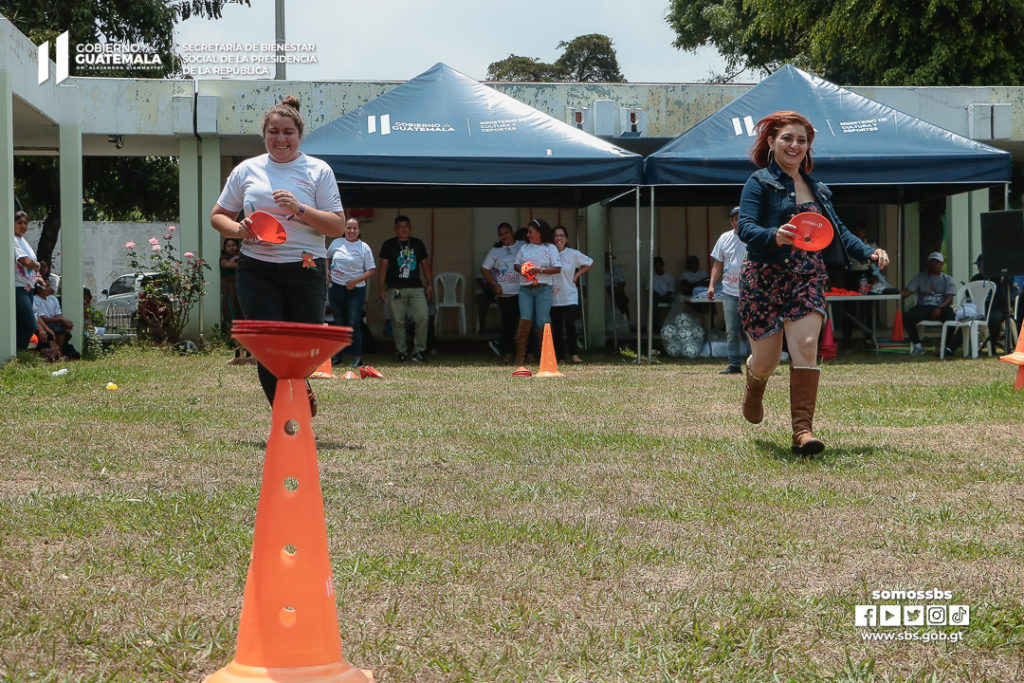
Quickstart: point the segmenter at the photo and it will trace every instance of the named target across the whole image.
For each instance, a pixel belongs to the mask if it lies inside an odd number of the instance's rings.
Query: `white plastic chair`
[[[979,354],[979,328],[984,327],[988,332],[988,319],[993,300],[996,287],[995,283],[985,280],[968,283],[960,287],[955,297],[954,303],[956,307],[960,307],[966,300],[976,304],[979,314],[979,319],[944,321],[923,321],[917,324],[921,327],[941,327],[941,332],[939,350],[940,359],[944,358],[946,346],[947,333],[951,328],[956,329],[966,330],[968,336],[963,341],[963,356],[977,358]],[[988,354],[991,355],[991,347]]]
[[[467,329],[465,307],[462,301],[465,295],[465,277],[459,272],[443,272],[436,275],[434,279],[434,297],[437,310],[435,317],[435,334],[439,333],[442,313],[445,308],[459,309],[459,330],[461,334],[465,334]]]

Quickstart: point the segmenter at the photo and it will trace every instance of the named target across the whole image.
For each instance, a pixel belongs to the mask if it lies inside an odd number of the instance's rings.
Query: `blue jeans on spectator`
[[[739,311],[739,299],[735,296],[723,293],[719,295],[722,299],[729,359],[730,367],[742,368],[743,364],[742,349],[742,329]]]
[[[350,290],[345,286],[332,282],[328,290],[328,299],[334,315],[335,324],[352,328],[352,343],[337,353],[336,357],[340,363],[346,350],[351,353],[355,362],[361,360],[361,331],[363,311],[367,290],[367,286],[357,286]]]
[[[315,259],[316,268],[305,268],[302,262],[273,263],[250,257],[242,254],[236,270],[236,291],[246,320],[257,320],[322,324],[326,301],[325,258]],[[259,380],[268,400],[272,406],[277,384],[276,377],[260,363],[258,367]]]
[[[544,325],[550,322],[550,312],[553,294],[551,285],[521,286],[519,292],[520,320],[533,320],[538,332],[543,333]]]
[[[15,288],[16,320],[16,350],[26,350],[32,336],[36,331],[37,327],[37,320],[33,306],[34,293],[20,286]]]

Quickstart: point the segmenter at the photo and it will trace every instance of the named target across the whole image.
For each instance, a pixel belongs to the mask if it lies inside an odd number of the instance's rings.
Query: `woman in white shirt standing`
[[[549,224],[542,219],[532,219],[527,226],[527,242],[519,251],[514,264],[515,270],[526,279],[521,284],[519,292],[520,319],[516,339],[516,354],[515,365],[519,368],[523,363],[532,325],[536,324],[538,331],[543,331],[545,324],[550,323],[550,311],[552,303],[552,288],[553,276],[561,271],[561,262],[558,250],[553,243],[553,232]]]
[[[34,250],[24,236],[27,232],[29,224],[28,213],[19,210],[14,213],[14,229],[15,273],[14,277],[16,312],[16,350],[25,350],[37,328],[37,320],[33,306],[33,287],[39,279],[38,274],[39,266]]]
[[[556,356],[560,361],[564,360],[566,351],[570,354],[572,362],[576,364],[583,363],[577,352],[576,323],[579,311],[579,302],[578,285],[580,277],[590,269],[594,260],[578,250],[567,247],[567,229],[562,226],[556,226],[553,231],[553,241],[558,250],[561,263],[561,271],[553,277],[553,299],[551,311],[552,327],[552,335]]]
[[[518,296],[522,278],[515,268],[515,261],[519,251],[525,243],[515,240],[512,228],[508,223],[501,223],[498,227],[499,242],[489,250],[481,266],[481,275],[492,288],[497,297],[501,318],[500,349],[506,362],[511,361],[515,343],[516,324],[520,317]]]
[[[224,236],[243,240],[236,275],[236,291],[246,319],[322,324],[326,300],[326,251],[324,237],[340,237],[344,234],[345,217],[335,176],[329,165],[299,151],[304,125],[296,98],[289,96],[264,114],[262,134],[267,153],[241,162],[230,174],[210,218],[211,225]],[[260,241],[252,231],[250,215],[256,211],[264,211],[274,216],[286,230],[286,240],[279,244]],[[258,367],[259,378],[267,399],[273,403],[277,379],[261,363]],[[312,414],[316,414],[316,402],[310,387],[309,396]],[[240,211],[245,214],[241,222],[235,220]]]
[[[330,263],[331,284],[328,290],[328,298],[336,324],[353,328],[351,345],[338,352],[334,359],[335,364],[341,364],[345,351],[350,351],[353,357],[351,367],[358,367],[362,364],[361,353],[361,324],[367,293],[367,282],[376,270],[373,252],[367,244],[360,240],[361,229],[358,221],[352,217],[346,222],[345,237],[336,239],[329,246],[327,252]]]

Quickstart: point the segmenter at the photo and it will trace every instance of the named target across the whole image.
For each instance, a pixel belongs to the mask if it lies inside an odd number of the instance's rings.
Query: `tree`
[[[567,42],[563,41],[558,44],[558,49],[563,49],[563,53],[555,63],[569,81],[578,82],[625,82],[625,78],[620,71],[615,50],[611,39],[601,34],[586,34]]]
[[[168,76],[177,72],[177,61],[173,54],[173,28],[176,20],[197,16],[218,19],[226,4],[250,4],[250,0],[69,0],[41,3],[37,0],[0,0],[0,13],[34,42],[53,41],[66,29],[71,45],[104,42],[144,43],[161,56],[161,66],[155,73],[148,70],[146,76]],[[88,158],[83,159],[83,193],[86,198],[85,217],[109,220],[168,219],[177,215],[177,163],[174,159],[151,157]],[[57,160],[52,157],[15,157],[15,192],[32,217],[44,220],[36,255],[48,261],[59,238],[60,212]],[[103,76],[132,76],[132,71],[104,70]],[[173,185],[163,184],[171,178],[175,179]]]
[[[487,80],[494,81],[525,82],[548,82],[560,80],[561,72],[555,65],[542,62],[538,59],[510,54],[508,58],[490,64],[488,68]]]
[[[849,85],[1016,85],[1024,81],[1024,49],[1017,35],[1024,22],[1024,4],[1016,0],[931,0],[919,3],[895,3],[890,0],[791,0],[672,0],[667,20],[677,35],[674,46],[689,51],[708,44],[716,47],[726,59],[726,72],[714,80],[725,80],[745,70],[769,72],[788,62],[833,81]]]
[[[508,58],[489,64],[486,80],[497,81],[532,82],[570,81],[575,82],[626,82],[619,69],[616,53],[610,38],[601,34],[586,34],[569,41],[560,41],[556,47],[563,50],[563,54],[552,64],[542,62],[538,59],[510,54]]]

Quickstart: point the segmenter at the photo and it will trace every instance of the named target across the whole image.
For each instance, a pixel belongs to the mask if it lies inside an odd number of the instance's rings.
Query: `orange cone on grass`
[[[234,659],[225,667],[206,678],[204,683],[254,683],[261,680],[283,683],[369,683],[373,674],[352,666],[343,657],[314,436],[312,428],[310,406],[304,379],[321,360],[328,359],[348,342],[351,330],[344,328],[311,336],[319,326],[297,324],[294,336],[249,323],[244,330],[233,333],[278,379],[255,523],[254,536]]]
[[[1024,388],[1024,324],[1022,324],[1021,330],[1018,336],[1017,345],[1013,353],[1000,357],[1001,361],[1013,364],[1018,366],[1018,371],[1014,387],[1015,392]]]
[[[826,325],[822,341],[819,347],[819,355],[822,360],[832,360],[836,359],[838,352],[838,348],[835,342],[832,328],[831,319],[827,319]]]
[[[558,371],[557,362],[550,325],[550,323],[545,323],[540,364],[540,369],[533,377],[564,377],[563,373]]]
[[[311,379],[334,379],[337,377],[334,375],[330,356],[317,367],[317,368],[310,376]],[[327,323],[323,323],[324,327],[328,325]]]
[[[904,342],[905,340],[902,316],[902,312],[900,308],[897,308],[894,319],[893,325],[893,329],[891,337],[891,341],[896,342]]]
[[[359,376],[352,370],[348,370],[342,375],[342,379],[359,379]]]

